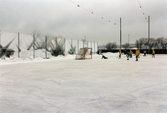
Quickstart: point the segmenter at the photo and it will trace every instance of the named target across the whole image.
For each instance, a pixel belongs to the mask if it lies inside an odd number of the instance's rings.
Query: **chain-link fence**
[[[94,41],[81,40],[67,39],[64,38],[60,36],[52,36],[46,35],[48,36],[43,36],[37,33],[33,33],[32,35],[28,35],[19,33],[12,33],[2,32],[1,30],[0,39],[0,43],[3,48],[7,46],[7,45],[9,46],[5,49],[7,50],[11,49],[15,51],[13,55],[20,58],[24,58],[29,57],[34,58],[38,57],[47,58],[51,56],[65,55],[70,54],[77,54],[79,49],[85,47],[87,47],[92,48],[92,52],[95,53],[98,51],[98,43]]]

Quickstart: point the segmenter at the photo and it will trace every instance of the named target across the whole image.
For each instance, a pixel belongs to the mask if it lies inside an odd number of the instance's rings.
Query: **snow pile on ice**
[[[24,62],[37,61],[41,61],[47,59],[63,59],[66,58],[71,59],[75,57],[74,55],[69,55],[67,56],[69,57],[60,55],[56,57],[52,56],[50,52],[47,52],[47,58],[46,57],[45,49],[38,49],[40,50],[35,50],[35,59],[33,56],[33,51],[29,50],[30,51],[22,51],[18,54],[20,54],[20,58],[19,59],[16,53],[12,56],[9,57],[11,58],[6,57],[2,57],[0,60],[0,64],[8,63],[19,62]]]
[[[111,56],[118,56],[118,52],[114,53],[110,52],[105,52],[107,53],[101,53],[104,55],[108,57]]]
[[[0,58],[0,65],[3,64],[7,64],[16,63],[31,62],[50,60],[62,60],[71,59],[75,59],[75,56],[77,55],[73,55],[67,54],[65,56],[61,55],[57,56],[58,57],[52,56],[50,52],[47,52],[47,59],[45,53],[46,52],[45,49],[38,49],[40,50],[35,50],[35,59],[33,56],[33,50],[25,51],[21,51],[20,54],[20,58],[18,58],[18,54],[16,53],[12,56],[9,57],[11,58],[5,57]],[[96,54],[93,54],[93,57],[97,57],[100,55]],[[107,53],[107,55],[112,56],[112,53]]]

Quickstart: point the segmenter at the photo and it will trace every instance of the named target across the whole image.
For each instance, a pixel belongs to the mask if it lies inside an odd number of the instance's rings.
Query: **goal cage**
[[[76,55],[75,59],[78,60],[92,59],[92,48],[86,48],[88,47],[84,48],[80,48],[77,55]]]

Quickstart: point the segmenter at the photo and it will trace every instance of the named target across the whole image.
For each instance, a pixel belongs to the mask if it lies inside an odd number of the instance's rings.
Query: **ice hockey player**
[[[155,52],[153,48],[152,51],[152,57],[155,57]]]
[[[129,60],[130,54],[129,52],[125,51],[123,52],[126,54],[127,58],[127,60]]]
[[[101,53],[102,57],[101,59],[108,59],[108,57],[107,57],[102,54]]]
[[[137,49],[135,54],[136,56],[136,61],[138,61],[138,56],[139,58],[140,53],[139,49]]]
[[[144,55],[142,56],[146,56],[146,51],[144,51]]]
[[[130,52],[130,58],[132,58],[133,53],[131,49]]]
[[[121,58],[122,53],[120,49],[119,51],[119,59],[121,59]]]

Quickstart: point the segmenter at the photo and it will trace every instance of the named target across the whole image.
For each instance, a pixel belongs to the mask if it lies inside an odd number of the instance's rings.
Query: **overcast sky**
[[[120,17],[122,20],[122,35],[123,43],[128,42],[128,33],[129,37],[130,43],[134,43],[138,39],[142,37],[148,37],[148,23],[146,18],[150,15],[151,37],[157,38],[159,37],[163,37],[167,38],[167,0],[0,0],[0,30],[7,32],[20,32],[26,34],[32,34],[33,31],[40,31],[44,35],[52,35],[56,36],[60,35],[65,38],[70,39],[82,40],[85,36],[87,40],[91,41],[95,41],[100,44],[104,44],[108,42],[117,42],[119,45],[120,29]],[[78,4],[81,7],[77,7]]]

